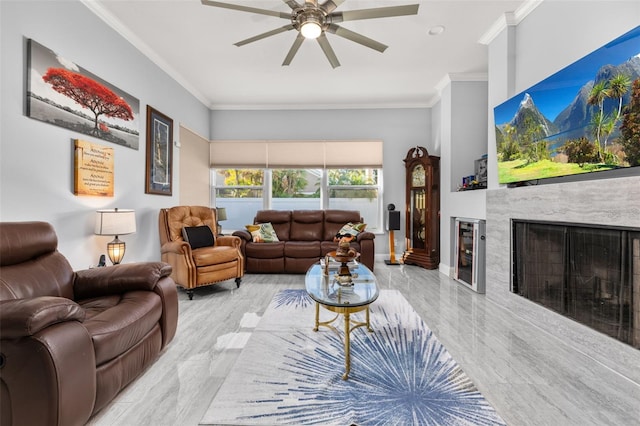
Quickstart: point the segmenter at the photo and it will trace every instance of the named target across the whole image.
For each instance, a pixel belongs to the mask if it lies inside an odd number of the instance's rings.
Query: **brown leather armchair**
[[[176,283],[187,291],[189,299],[193,299],[193,292],[195,288],[214,284],[225,280],[234,279],[238,288],[244,273],[244,258],[240,250],[241,241],[238,237],[216,235],[217,226],[215,210],[205,206],[178,206],[161,210],[159,214],[159,227],[162,261],[169,263],[174,268],[171,276]],[[208,226],[215,237],[213,246],[194,248],[184,240],[182,228],[204,226]]]
[[[171,266],[158,262],[124,264],[74,272],[65,257],[57,251],[57,236],[52,226],[44,222],[0,222],[0,425],[83,425],[151,364],[173,338],[177,328],[178,304],[176,285],[169,276]]]

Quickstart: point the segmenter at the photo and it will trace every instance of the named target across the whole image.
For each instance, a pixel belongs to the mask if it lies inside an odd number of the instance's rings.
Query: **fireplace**
[[[640,349],[640,229],[632,228],[597,226],[551,222],[512,220],[512,270],[511,291],[545,307],[634,347]]]

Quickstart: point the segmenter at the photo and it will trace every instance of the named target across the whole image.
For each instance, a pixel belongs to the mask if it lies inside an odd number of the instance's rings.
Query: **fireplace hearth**
[[[512,220],[512,270],[511,291],[534,302],[634,347],[640,349],[640,229],[550,222]]]

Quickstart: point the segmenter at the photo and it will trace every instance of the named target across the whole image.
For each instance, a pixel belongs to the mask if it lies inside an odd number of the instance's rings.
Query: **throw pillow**
[[[215,239],[213,234],[210,228],[206,226],[184,227],[182,231],[183,235],[183,239],[190,244],[191,248],[194,249],[211,246],[215,245]]]
[[[278,242],[279,240],[275,231],[271,223],[261,223],[263,224],[250,225],[246,225],[246,229],[251,233],[252,237],[252,241],[257,243],[264,242]]]
[[[354,237],[365,230],[367,225],[364,223],[353,223],[349,222],[342,227],[338,232],[335,239],[337,240],[343,237],[348,236],[352,236]]]

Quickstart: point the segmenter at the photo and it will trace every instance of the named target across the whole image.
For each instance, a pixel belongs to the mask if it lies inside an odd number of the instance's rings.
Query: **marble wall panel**
[[[583,352],[599,362],[627,377],[640,385],[640,351],[545,308],[510,292],[511,262],[511,219],[535,220],[587,224],[610,225],[640,228],[640,176],[612,179],[600,179],[566,183],[487,190],[486,252],[486,297],[534,324],[556,337],[562,342]]]

